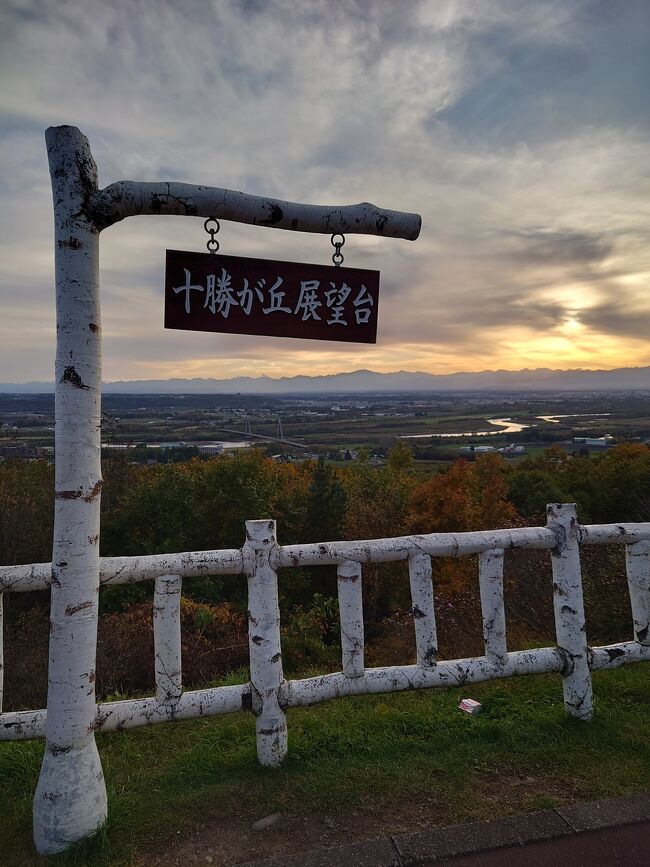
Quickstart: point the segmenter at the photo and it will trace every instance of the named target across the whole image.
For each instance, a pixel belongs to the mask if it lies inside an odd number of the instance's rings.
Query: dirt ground
[[[294,815],[288,814],[275,814],[275,821],[263,830],[254,830],[253,826],[266,817],[260,815],[254,822],[233,816],[228,819],[199,825],[190,833],[169,840],[161,853],[159,845],[149,851],[141,850],[136,861],[137,867],[145,867],[196,864],[231,865],[279,855],[287,855],[309,850],[329,847],[360,840],[375,839],[397,831],[415,830],[445,821],[435,797],[424,797],[401,808],[391,808],[390,813],[368,804],[353,811]]]
[[[589,793],[578,789],[571,791],[565,786],[550,785],[548,781],[522,775],[504,776],[491,769],[479,774],[477,768],[476,797],[486,808],[481,815],[459,816],[457,806],[426,791],[400,801],[386,793],[381,804],[368,800],[351,811],[342,809],[319,813],[290,813],[252,816],[248,809],[208,823],[199,824],[191,831],[169,838],[161,850],[160,843],[140,849],[135,862],[139,867],[197,864],[232,865],[359,841],[375,839],[402,832],[415,832],[431,826],[451,825],[464,820],[495,818],[499,815],[521,812],[541,790],[548,796],[570,801],[589,799]],[[259,830],[255,829],[258,824],[265,825],[269,825]]]

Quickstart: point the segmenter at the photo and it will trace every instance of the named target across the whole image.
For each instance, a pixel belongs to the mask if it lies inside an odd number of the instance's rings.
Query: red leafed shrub
[[[186,685],[199,686],[224,675],[235,669],[249,666],[247,623],[245,614],[237,610],[229,603],[214,605],[199,603],[189,599],[183,599],[181,609],[181,625],[183,677]]]
[[[4,634],[4,645],[5,667],[3,710],[37,709],[45,707],[47,692],[47,673],[49,630],[49,617],[42,607],[35,606],[16,614],[12,611],[14,601],[11,594],[4,594],[9,597],[6,606],[6,620]]]
[[[181,627],[183,688],[199,687],[223,676],[231,671],[248,665],[248,645],[245,616],[228,603],[210,605],[183,598],[181,602]],[[152,609],[151,600],[130,605],[125,611],[99,616],[96,685],[98,701],[115,693],[126,695],[143,692],[153,694],[155,690]],[[5,710],[42,708],[46,705],[49,628],[48,617],[42,608],[35,606],[13,618],[7,617],[5,637],[6,674],[5,681]]]
[[[181,635],[183,686],[187,688],[202,686],[226,674],[230,671],[248,664],[248,645],[245,616],[228,603],[213,605],[182,598],[181,603]],[[128,694],[145,691],[153,692],[155,687],[152,612],[151,601],[132,605],[124,611],[109,614],[100,618],[98,640],[97,689],[98,698],[113,693]]]

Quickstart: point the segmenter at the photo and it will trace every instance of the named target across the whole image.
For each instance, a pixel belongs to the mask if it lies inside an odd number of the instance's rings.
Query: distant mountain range
[[[222,380],[206,378],[122,381],[104,383],[104,393],[141,394],[213,393],[228,394],[307,394],[379,392],[387,393],[417,391],[440,392],[461,391],[611,391],[650,390],[650,367],[608,370],[556,370],[543,368],[514,371],[499,370],[470,373],[466,372],[439,375],[417,372],[400,371],[392,373],[381,373],[365,370],[321,376],[299,376],[274,379],[266,376],[254,377],[245,376]],[[29,382],[20,384],[0,383],[0,393],[45,393],[53,391],[53,384],[45,382]]]

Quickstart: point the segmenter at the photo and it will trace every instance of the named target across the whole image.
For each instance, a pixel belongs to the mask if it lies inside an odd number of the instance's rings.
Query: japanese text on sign
[[[375,342],[379,283],[379,272],[357,269],[174,251],[167,251],[165,326],[171,328],[362,342]]]

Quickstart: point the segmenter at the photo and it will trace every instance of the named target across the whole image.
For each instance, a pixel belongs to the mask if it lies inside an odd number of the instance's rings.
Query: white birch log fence
[[[74,706],[75,723],[87,725],[90,732],[114,732],[151,724],[244,711],[255,714],[258,759],[262,765],[277,766],[287,753],[287,709],[342,697],[441,687],[462,687],[487,680],[547,673],[558,673],[563,679],[565,711],[571,716],[588,721],[593,711],[591,672],[650,660],[650,523],[578,526],[574,504],[549,505],[547,527],[411,536],[388,539],[278,546],[274,520],[248,521],[243,549],[102,559],[98,565],[101,585],[154,580],[153,616],[156,695],[146,698],[94,704],[89,718],[85,701]],[[198,576],[243,575],[248,581],[250,683],[183,691],[181,670],[181,592],[183,579]],[[341,630],[342,671],[288,682],[283,675],[277,570],[296,565],[336,565]],[[415,664],[366,669],[363,655],[362,564],[407,560],[414,622]],[[550,551],[557,646],[511,652],[507,651],[503,589],[504,551],[519,548]],[[463,557],[477,554],[485,649],[483,657],[438,661],[432,558]],[[624,544],[632,617],[632,640],[592,649],[587,643],[580,566],[580,547],[595,544]],[[59,570],[53,563],[0,567],[0,594],[58,588]],[[51,692],[46,710],[0,712],[0,740],[26,740],[47,736]],[[61,774],[73,773],[79,760],[70,749],[53,754]],[[79,805],[79,816],[88,815],[84,805]],[[96,629],[97,607],[91,607]],[[81,782],[75,791],[84,798]]]

